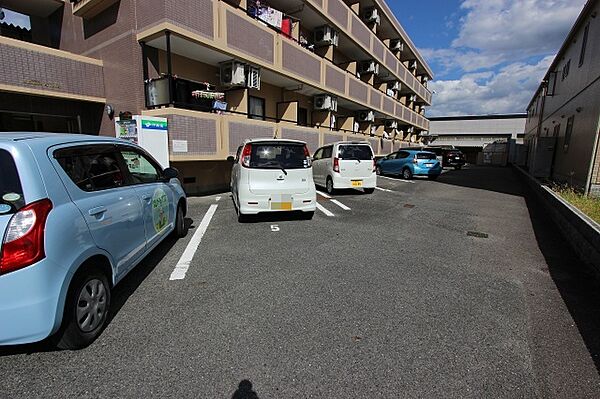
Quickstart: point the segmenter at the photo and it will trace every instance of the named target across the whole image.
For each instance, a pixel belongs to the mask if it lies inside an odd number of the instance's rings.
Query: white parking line
[[[334,199],[332,199],[329,201],[335,204],[344,210],[348,211],[352,209],[351,208],[338,201]]]
[[[189,268],[192,260],[216,210],[218,206],[217,204],[212,204],[204,216],[199,226],[191,239],[169,278],[169,280],[180,280],[184,279]]]
[[[326,216],[331,217],[336,216],[333,213],[328,210],[318,203],[316,203],[316,205],[317,209],[318,209],[326,215]]]
[[[217,202],[221,200],[222,197],[221,196],[217,196],[215,199]]]
[[[316,193],[317,191],[317,195],[318,194],[324,197],[324,198],[331,199],[332,197],[327,194],[317,190]]]
[[[375,187],[375,189],[386,192],[394,192],[391,190],[378,187]]]
[[[385,176],[378,175],[379,178],[387,179],[395,181],[397,181],[414,184],[415,183],[414,181],[397,178],[393,178]]]

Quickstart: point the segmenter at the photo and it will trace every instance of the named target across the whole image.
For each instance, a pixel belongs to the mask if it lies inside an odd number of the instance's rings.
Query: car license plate
[[[363,185],[363,181],[361,180],[354,180],[351,183],[353,188],[354,187],[362,187]]]
[[[460,160],[460,157],[455,157],[456,160]]]
[[[292,202],[271,202],[271,209],[274,210],[292,210]]]
[[[425,166],[429,168],[433,167],[433,164],[431,163],[426,163]]]

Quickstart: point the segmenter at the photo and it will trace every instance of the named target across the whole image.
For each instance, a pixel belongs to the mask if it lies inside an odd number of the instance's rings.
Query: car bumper
[[[267,212],[282,212],[291,211],[314,212],[316,208],[316,191],[312,190],[306,193],[294,194],[287,194],[288,199],[285,195],[275,193],[271,194],[254,194],[245,189],[243,193],[240,190],[238,203],[239,211],[243,214],[257,214]],[[291,208],[281,206],[281,202],[291,202]]]
[[[455,160],[451,160],[444,163],[444,166],[464,166],[466,162],[465,161]]]
[[[67,271],[45,258],[34,265],[0,276],[0,345],[10,345],[30,343],[45,339],[57,329],[62,318],[62,309],[59,311],[59,304],[64,283],[67,279]]]
[[[442,170],[442,168],[438,166],[439,167],[426,168],[428,167],[415,167],[414,166],[413,175],[420,176],[426,176],[437,175],[441,174]]]
[[[334,173],[332,178],[333,178],[334,189],[364,188],[374,188],[376,185],[376,174],[374,173],[370,176],[365,178],[355,177],[343,177],[336,173]],[[353,185],[353,181],[362,181],[362,185],[359,187]]]

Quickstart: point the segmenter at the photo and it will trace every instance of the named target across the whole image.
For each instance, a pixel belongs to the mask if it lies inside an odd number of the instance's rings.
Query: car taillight
[[[306,167],[311,167],[312,163],[312,161],[310,157],[310,153],[306,145],[304,147],[304,154],[306,161]]]
[[[44,199],[28,205],[24,207],[14,214],[10,220],[3,240],[2,251],[0,255],[0,275],[17,270],[33,264],[37,262],[45,257],[44,242],[44,235],[47,217],[52,208],[52,202],[48,199]]]
[[[340,171],[339,164],[339,159],[336,157],[334,157],[333,162],[333,168],[334,172],[340,173],[338,172]]]
[[[246,167],[250,167],[251,151],[251,145],[247,143],[244,147],[240,158],[242,166]]]

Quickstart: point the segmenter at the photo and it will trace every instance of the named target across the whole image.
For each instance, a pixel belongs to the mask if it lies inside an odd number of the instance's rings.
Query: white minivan
[[[265,212],[301,211],[304,218],[311,219],[316,209],[316,192],[312,174],[311,159],[306,143],[301,141],[282,139],[248,139],[239,147],[232,167],[231,190],[238,215],[238,220],[243,221],[249,215]]]
[[[362,188],[364,192],[369,194],[373,192],[376,186],[376,179],[374,153],[369,142],[363,141],[339,141],[317,149],[313,158],[313,178],[316,184],[326,188],[327,193],[332,194],[336,189],[357,188]]]

